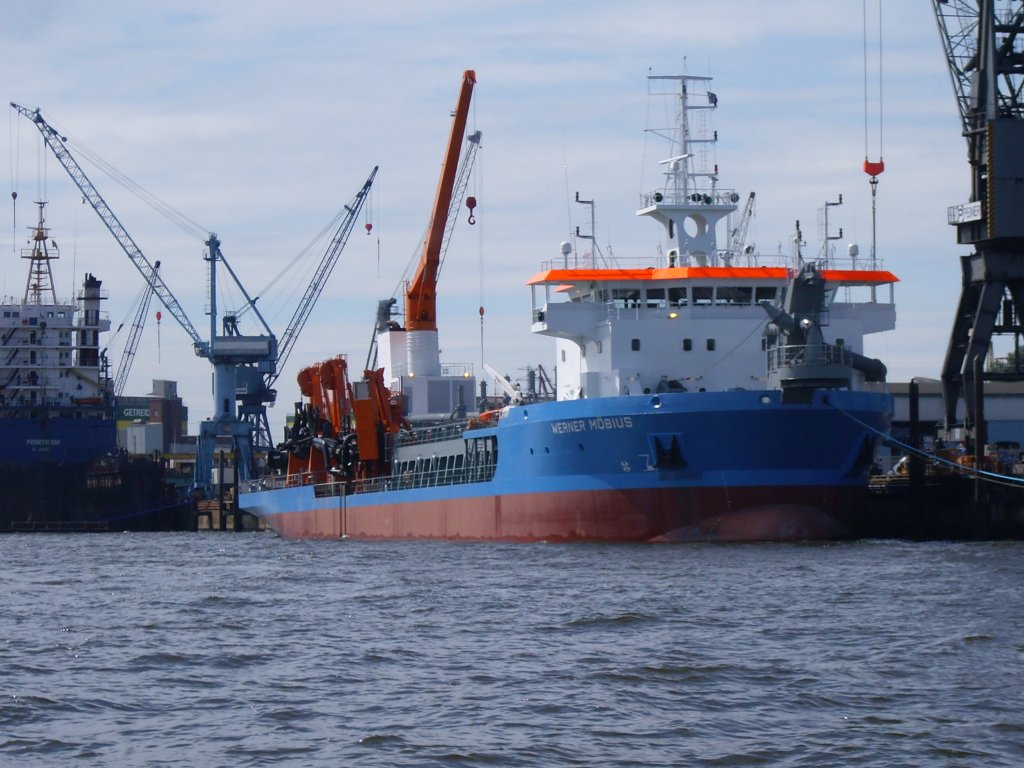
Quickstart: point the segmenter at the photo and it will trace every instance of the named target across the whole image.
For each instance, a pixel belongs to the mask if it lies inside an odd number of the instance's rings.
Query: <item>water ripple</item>
[[[700,546],[524,545],[417,542],[290,542],[268,535],[129,534],[114,536],[0,536],[6,583],[0,654],[0,763],[43,766],[74,761],[89,766],[576,766],[887,766],[891,765],[1016,766],[1022,761],[1024,622],[1024,545],[878,542],[843,545]]]

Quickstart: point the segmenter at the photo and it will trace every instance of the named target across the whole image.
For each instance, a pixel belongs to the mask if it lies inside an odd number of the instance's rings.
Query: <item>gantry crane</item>
[[[39,109],[31,110],[11,102],[12,107],[35,124],[45,142],[164,306],[192,339],[195,353],[210,360],[214,373],[214,416],[201,422],[194,484],[205,491],[211,486],[214,453],[219,442],[229,442],[238,453],[237,471],[240,479],[247,479],[252,465],[254,424],[266,424],[265,405],[274,402],[273,382],[278,374],[280,357],[278,341],[220,250],[220,239],[212,232],[205,242],[209,267],[209,302],[210,330],[209,341],[203,340],[172,292],[121,223],[67,148],[66,141],[42,116]],[[358,205],[349,209],[314,279],[286,332],[289,350],[322,288],[322,282],[330,273],[368,191],[376,167],[356,199]],[[246,301],[241,311],[252,310],[264,332],[257,335],[242,335],[237,326],[238,311],[223,316],[223,329],[218,332],[217,281],[218,263],[226,269]],[[241,414],[235,402],[240,392],[244,399]]]
[[[941,375],[947,427],[955,423],[958,402],[962,394],[967,403],[974,401],[974,368],[980,370],[994,334],[1021,334],[1024,315],[1024,101],[1024,3],[1020,0],[932,0],[963,126],[971,172],[971,191],[968,201],[948,209],[948,222],[957,227],[958,244],[973,245],[974,252],[961,258],[962,290]],[[983,378],[1024,380],[1024,372],[999,373],[985,372]]]

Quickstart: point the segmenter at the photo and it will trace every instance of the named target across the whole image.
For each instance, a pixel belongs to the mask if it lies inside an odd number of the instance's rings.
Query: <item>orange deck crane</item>
[[[454,188],[461,145],[467,122],[472,92],[476,81],[475,71],[465,70],[455,111],[446,152],[436,193],[430,223],[417,270],[406,291],[406,328],[410,331],[436,331],[436,295],[437,277],[446,223]]]

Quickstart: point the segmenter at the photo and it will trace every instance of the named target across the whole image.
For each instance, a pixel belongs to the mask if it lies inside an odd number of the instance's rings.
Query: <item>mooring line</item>
[[[909,453],[913,454],[932,462],[945,465],[961,473],[975,476],[986,481],[1011,487],[1024,487],[1024,478],[1015,477],[973,467],[969,467],[933,454],[903,442],[892,436],[861,420],[825,399],[825,404],[869,431],[879,436],[887,443],[898,447]]]

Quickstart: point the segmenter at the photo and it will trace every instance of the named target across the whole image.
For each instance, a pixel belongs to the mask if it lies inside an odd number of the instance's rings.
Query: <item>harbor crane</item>
[[[975,399],[976,371],[983,379],[1024,380],[1019,348],[1014,371],[1001,373],[981,371],[994,334],[1012,334],[1017,341],[1024,330],[1024,182],[1024,48],[1024,2],[1020,0],[932,0],[961,120],[971,174],[971,190],[967,201],[948,208],[948,222],[957,228],[957,243],[973,246],[973,253],[961,257],[962,289],[941,374],[946,426],[953,427],[961,394],[968,405]]]
[[[148,260],[80,166],[66,145],[66,139],[43,118],[39,109],[32,110],[11,102],[11,107],[33,122],[47,145],[167,310],[191,338],[196,355],[210,360],[213,370],[214,414],[201,423],[194,479],[195,487],[207,491],[211,485],[214,454],[219,442],[229,442],[238,453],[237,469],[240,479],[247,480],[251,466],[256,424],[266,425],[266,405],[274,403],[276,394],[272,388],[282,359],[278,341],[221,251],[219,237],[209,232],[206,259],[209,263],[209,340],[203,339],[157,270]],[[314,278],[285,333],[284,348],[287,355],[335,263],[368,192],[377,168],[373,172],[352,203],[346,207],[346,214]],[[224,313],[222,330],[218,327],[217,292],[218,263],[226,270],[245,300],[243,310],[252,310],[263,332],[256,335],[244,335],[239,332],[237,322],[238,312]],[[240,393],[242,397],[241,409],[236,403]]]
[[[329,244],[316,268],[315,272],[278,343],[276,364],[272,371],[261,371],[258,366],[244,366],[238,370],[238,388],[239,416],[252,424],[256,446],[263,448],[273,447],[267,415],[267,409],[276,403],[276,393],[274,386],[297,340],[324,288],[347,242],[362,208],[368,196],[379,167],[375,166],[362,186],[351,201],[343,207],[344,212]]]
[[[154,292],[152,286],[145,284],[137,300],[137,310],[130,328],[129,333],[113,382],[113,393],[115,397],[120,397],[123,393],[129,373],[131,369]],[[158,271],[160,267],[160,260],[154,262],[154,271]]]

